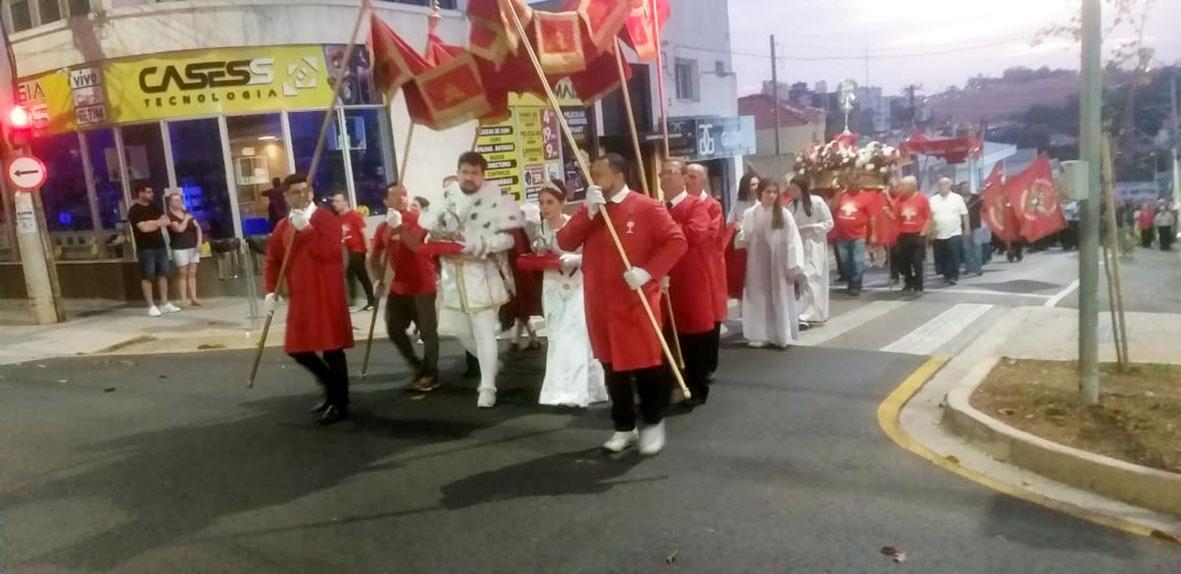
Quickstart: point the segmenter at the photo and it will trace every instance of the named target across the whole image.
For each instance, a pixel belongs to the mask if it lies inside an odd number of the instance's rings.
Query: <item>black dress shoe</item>
[[[330,404],[326,399],[309,411],[313,414],[320,414],[324,412],[329,408]]]
[[[316,424],[323,426],[331,425],[340,422],[348,417],[348,411],[346,407],[342,407],[335,405],[330,405],[327,409],[326,408],[318,419],[317,418]]]

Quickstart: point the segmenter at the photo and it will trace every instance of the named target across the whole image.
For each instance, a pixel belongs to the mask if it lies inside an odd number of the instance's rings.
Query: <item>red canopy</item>
[[[979,156],[982,148],[982,143],[981,139],[966,137],[938,139],[929,139],[921,134],[915,134],[900,144],[899,149],[902,154],[911,156],[918,155],[928,155],[942,158],[952,164],[962,163],[970,156]]]

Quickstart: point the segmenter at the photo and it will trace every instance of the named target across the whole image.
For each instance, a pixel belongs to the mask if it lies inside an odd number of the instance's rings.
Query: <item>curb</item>
[[[943,456],[916,440],[902,428],[900,417],[903,407],[948,363],[948,359],[932,357],[912,373],[879,404],[877,415],[879,426],[891,440],[901,448],[942,469],[997,492],[1077,518],[1139,536],[1148,537],[1175,543],[1181,543],[1181,527],[1166,530],[1055,499],[963,466],[956,460]]]
[[[970,406],[970,398],[999,360],[995,357],[979,363],[959,385],[947,395],[942,424],[952,432],[997,459],[1031,471],[1050,479],[1157,512],[1181,516],[1181,475],[1142,466],[1062,445],[1014,428]]]

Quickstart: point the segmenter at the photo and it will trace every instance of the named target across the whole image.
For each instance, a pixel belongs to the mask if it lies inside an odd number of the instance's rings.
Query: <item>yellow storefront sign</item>
[[[49,73],[33,78],[19,81],[16,90],[16,99],[29,113],[35,128],[40,133],[55,134],[73,130],[76,126],[68,73],[63,71]]]
[[[104,67],[103,78],[107,99],[109,121],[115,124],[169,118],[321,107],[329,105],[333,94],[322,45],[276,46],[190,51],[108,62]]]

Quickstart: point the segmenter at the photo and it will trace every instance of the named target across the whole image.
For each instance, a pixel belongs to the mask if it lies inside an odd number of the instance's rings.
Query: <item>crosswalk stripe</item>
[[[804,346],[816,346],[836,338],[856,328],[902,307],[905,303],[901,301],[876,301],[830,319],[823,328],[811,330],[802,334],[801,340],[797,345]]]
[[[880,349],[881,351],[919,355],[929,355],[954,338],[991,309],[994,305],[980,304],[957,304],[901,338]]]

